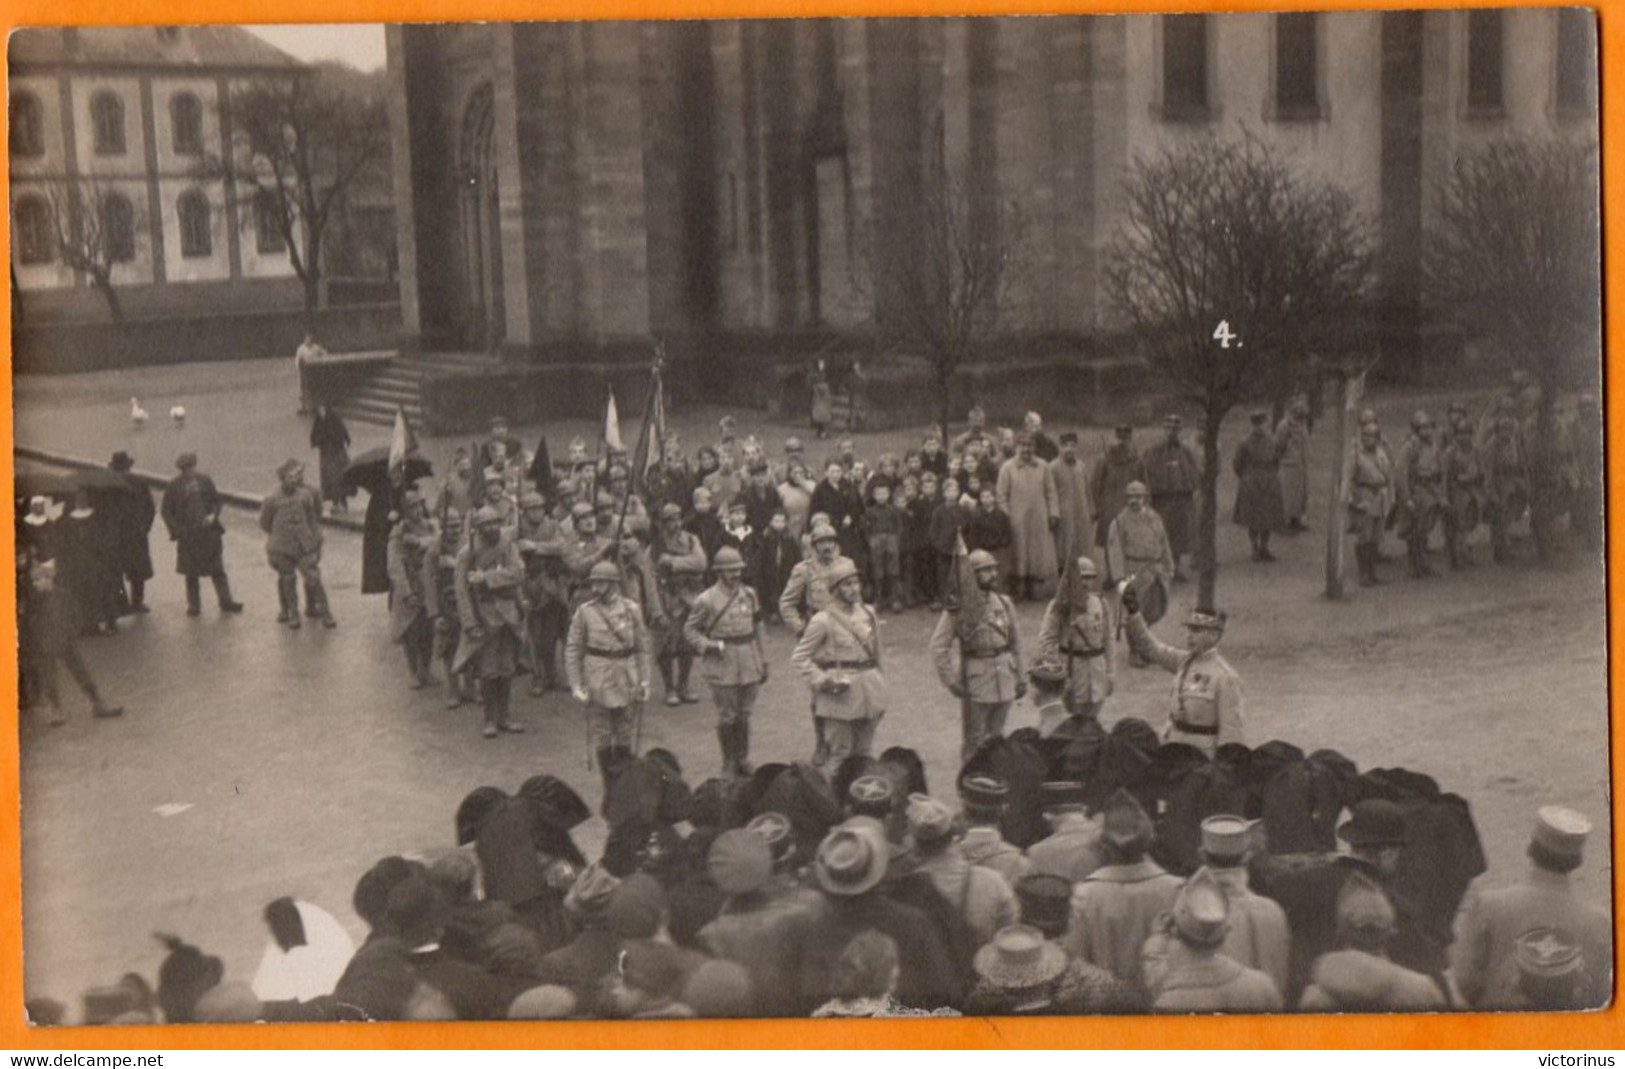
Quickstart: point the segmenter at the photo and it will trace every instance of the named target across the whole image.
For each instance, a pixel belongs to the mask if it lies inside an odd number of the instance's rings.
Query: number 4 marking
[[[1217,326],[1212,336],[1215,340],[1219,341],[1221,348],[1226,349],[1230,348],[1231,342],[1235,341],[1238,348],[1241,344],[1239,338],[1231,330],[1227,320],[1222,320]]]

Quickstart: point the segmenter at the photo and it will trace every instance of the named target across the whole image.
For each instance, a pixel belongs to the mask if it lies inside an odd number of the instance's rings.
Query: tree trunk
[[[1205,417],[1202,436],[1204,455],[1202,474],[1202,497],[1197,536],[1198,609],[1216,609],[1215,594],[1218,567],[1216,547],[1218,512],[1217,486],[1223,459],[1219,447],[1219,432],[1226,410],[1217,400],[1210,397],[1205,404]]]
[[[951,373],[945,375],[938,371],[935,376],[939,428],[944,449],[949,449],[951,440],[950,435],[951,405],[950,385]]]
[[[313,335],[317,333],[318,310],[320,291],[320,281],[314,273],[308,272],[301,279],[304,296],[304,315],[306,332]]]
[[[111,319],[115,322],[122,321],[123,316],[122,306],[115,289],[108,277],[98,272],[91,272],[92,282],[103,297],[108,307]]]

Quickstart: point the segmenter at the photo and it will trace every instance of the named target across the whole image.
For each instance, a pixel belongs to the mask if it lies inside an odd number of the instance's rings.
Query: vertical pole
[[[1343,578],[1346,538],[1344,504],[1345,496],[1344,475],[1348,445],[1347,426],[1347,411],[1349,403],[1349,381],[1346,373],[1339,371],[1336,376],[1336,393],[1332,431],[1334,442],[1330,475],[1326,522],[1327,538],[1325,573],[1325,596],[1329,599],[1340,599],[1343,595]]]

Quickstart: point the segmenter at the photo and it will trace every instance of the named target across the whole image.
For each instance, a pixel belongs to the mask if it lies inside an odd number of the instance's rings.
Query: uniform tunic
[[[1011,550],[1012,577],[1049,580],[1057,574],[1054,539],[1049,527],[1050,518],[1059,516],[1058,497],[1053,475],[1046,463],[1035,458],[1024,460],[1019,455],[1005,462],[1000,469],[996,487],[996,496],[1001,510],[1009,516],[1013,534]]]
[[[1038,659],[1062,661],[1066,666],[1068,692],[1074,709],[1081,710],[1087,706],[1100,706],[1114,690],[1114,654],[1111,622],[1103,597],[1094,593],[1085,594],[1083,606],[1069,607],[1059,595],[1046,606],[1037,642]]]
[[[1232,468],[1239,481],[1233,516],[1234,523],[1252,530],[1275,531],[1284,528],[1286,515],[1283,506],[1281,481],[1279,474],[1280,458],[1277,443],[1262,427],[1257,427],[1240,443],[1234,456]]]
[[[401,642],[420,621],[425,622],[437,612],[436,555],[433,551],[439,545],[440,535],[432,521],[406,519],[397,524],[391,533],[388,545],[388,565],[391,582],[390,633],[392,641]]]
[[[1428,443],[1413,434],[1401,444],[1394,476],[1397,501],[1408,510],[1410,538],[1426,538],[1445,505],[1445,469],[1443,451],[1436,443]]]
[[[1303,422],[1289,415],[1281,420],[1276,429],[1275,440],[1279,455],[1279,477],[1284,513],[1289,520],[1306,516],[1308,511],[1308,429]]]
[[[696,598],[683,629],[685,639],[690,648],[701,652],[701,675],[710,686],[717,704],[720,723],[727,724],[748,719],[765,672],[765,664],[760,633],[761,612],[755,591],[742,582],[731,592],[720,581]]]
[[[1111,522],[1107,542],[1107,572],[1109,580],[1114,583],[1123,581],[1133,575],[1144,576],[1144,582],[1155,576],[1167,581],[1171,579],[1174,571],[1174,560],[1170,541],[1161,518],[1154,509],[1147,507],[1137,511],[1124,507]]]
[[[501,541],[495,547],[482,544],[463,547],[457,557],[454,579],[463,634],[453,666],[454,673],[472,665],[480,678],[510,677],[516,673],[523,625],[520,590],[524,577],[524,566],[518,550],[511,541]],[[484,632],[483,637],[475,638],[471,634],[476,628]]]
[[[881,665],[881,650],[876,615],[866,606],[849,606],[837,599],[813,616],[792,654],[792,664],[814,689],[814,712],[816,716],[841,721],[877,720],[885,713],[887,705],[887,688]],[[839,675],[851,684],[843,693],[830,693],[821,689],[822,684]]]
[[[805,631],[812,616],[827,607],[834,598],[827,581],[827,574],[845,558],[837,557],[831,564],[825,565],[814,557],[797,564],[792,570],[779,602],[780,615],[789,626],[799,634]]]
[[[592,536],[583,537],[578,534],[565,545],[563,552],[563,561],[571,577],[570,592],[570,604],[573,610],[594,597],[587,578],[593,563],[610,558],[614,551],[614,540],[596,531]]]
[[[1464,997],[1476,1009],[1492,1010],[1514,1008],[1518,970],[1512,956],[1516,940],[1529,930],[1541,927],[1561,928],[1580,943],[1587,978],[1583,989],[1586,1008],[1605,1005],[1612,987],[1612,929],[1607,914],[1578,900],[1568,876],[1531,867],[1518,884],[1496,890],[1470,890],[1455,922],[1455,940],[1451,948],[1451,969]]]
[[[1063,457],[1051,461],[1049,468],[1056,489],[1057,515],[1061,521],[1055,533],[1057,567],[1064,570],[1066,563],[1076,557],[1090,553],[1094,544],[1094,504],[1090,491],[1086,468],[1081,459],[1076,458],[1070,463]]]
[[[962,756],[968,759],[987,738],[1002,735],[1008,713],[1023,677],[1022,651],[1014,606],[1005,595],[986,591],[984,612],[967,637],[960,641],[957,613],[944,610],[928,644],[939,678],[945,687],[963,686],[967,695],[962,701]]]
[[[1350,528],[1360,544],[1375,544],[1379,542],[1387,515],[1393,503],[1393,477],[1392,464],[1387,452],[1380,443],[1371,449],[1359,443],[1350,453],[1345,476],[1346,491],[1348,495]]]
[[[1165,439],[1146,451],[1144,459],[1147,486],[1151,496],[1151,505],[1164,522],[1173,554],[1177,557],[1194,549],[1195,497],[1200,484],[1200,468],[1194,453],[1181,442],[1170,442]]]
[[[591,705],[601,709],[625,709],[636,700],[639,686],[649,678],[650,660],[649,644],[640,606],[621,596],[612,605],[595,598],[577,608],[570,625],[566,649],[567,673],[572,690],[586,690]]]
[[[1233,742],[1243,743],[1243,700],[1239,676],[1215,649],[1192,655],[1189,651],[1163,643],[1154,636],[1138,613],[1126,620],[1131,640],[1147,658],[1175,675],[1169,721],[1162,733],[1164,742],[1181,742],[1194,746],[1212,757],[1220,746]]]
[[[1153,1013],[1259,1013],[1280,1011],[1283,1004],[1281,994],[1269,977],[1258,970],[1246,967],[1223,953],[1197,951],[1170,937],[1165,968],[1159,982],[1153,986]]]
[[[1096,545],[1107,545],[1110,522],[1126,507],[1126,488],[1133,481],[1144,481],[1147,473],[1144,462],[1131,445],[1116,444],[1110,447],[1097,462],[1091,481],[1090,490],[1096,510]]]

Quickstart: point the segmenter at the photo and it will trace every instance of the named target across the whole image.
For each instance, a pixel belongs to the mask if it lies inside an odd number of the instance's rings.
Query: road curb
[[[106,471],[106,463],[18,444],[13,449],[15,456],[57,466],[80,470],[94,469]],[[238,508],[258,512],[263,502],[263,495],[252,495],[224,488],[216,488],[224,503]],[[325,527],[361,532],[364,527],[361,518],[346,514],[324,515],[321,522]],[[127,474],[147,486],[161,490],[167,487],[173,477],[134,469]]]

